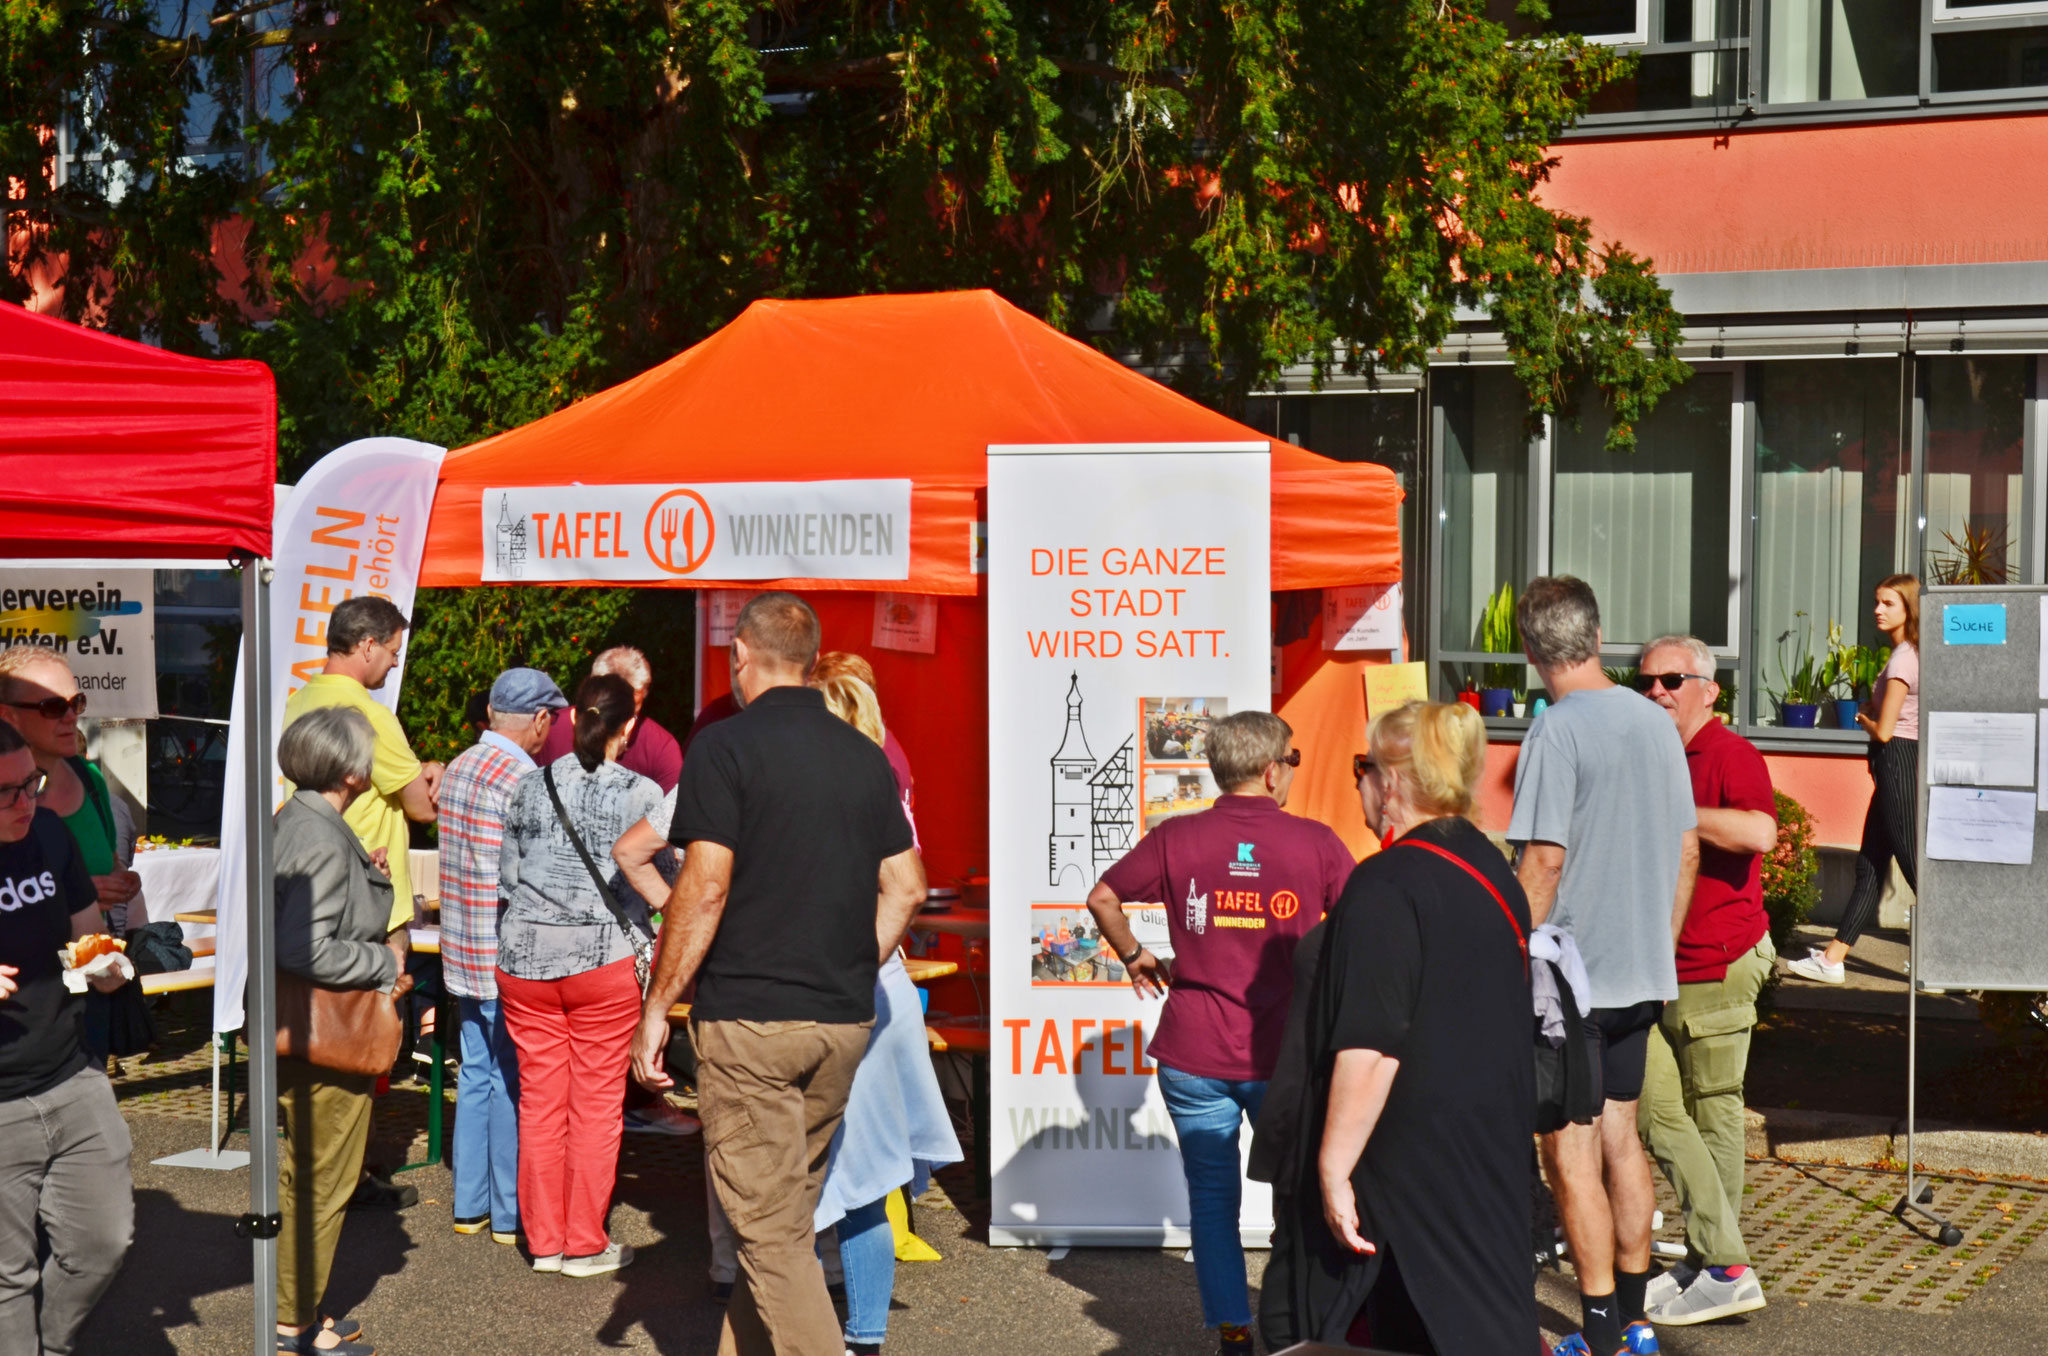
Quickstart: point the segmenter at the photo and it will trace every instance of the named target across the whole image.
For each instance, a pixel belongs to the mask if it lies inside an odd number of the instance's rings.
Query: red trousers
[[[521,1220],[533,1256],[590,1256],[609,1247],[606,1221],[615,1181],[622,1130],[624,1080],[642,1001],[630,957],[592,971],[553,981],[522,980],[499,970],[495,973],[505,1022],[518,1051],[520,1072],[518,1189]]]

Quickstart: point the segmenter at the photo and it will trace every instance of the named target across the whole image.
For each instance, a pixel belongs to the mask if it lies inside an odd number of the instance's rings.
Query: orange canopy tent
[[[663,579],[648,586],[786,588],[804,593],[820,613],[827,648],[862,651],[873,661],[885,714],[919,774],[918,823],[935,880],[987,866],[986,633],[974,547],[989,444],[1271,441],[1049,327],[988,291],[756,303],[721,331],[657,368],[536,422],[445,456],[419,579],[425,587],[473,586],[483,578],[482,496],[488,486],[801,481],[880,477],[911,479],[910,578],[880,588],[941,596],[934,656],[871,648],[874,584],[868,581]],[[1285,443],[1272,443],[1272,584],[1279,591],[1397,581],[1400,571],[1397,483],[1384,466],[1337,463]],[[1288,688],[1331,710],[1281,708],[1290,720],[1345,739],[1363,722],[1359,682],[1302,651],[1287,660]],[[1361,846],[1364,832],[1349,779],[1349,745],[1321,744],[1295,807],[1327,819]],[[723,652],[706,656],[705,695],[725,690]]]

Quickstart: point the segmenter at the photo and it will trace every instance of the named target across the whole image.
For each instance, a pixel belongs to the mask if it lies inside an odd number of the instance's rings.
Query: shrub
[[[1768,914],[1772,942],[1781,955],[1787,954],[1796,929],[1809,917],[1819,901],[1818,860],[1813,847],[1813,826],[1806,809],[1797,801],[1781,791],[1775,793],[1775,810],[1778,829],[1777,845],[1761,859],[1762,901]]]
[[[515,665],[546,671],[571,696],[596,653],[615,644],[631,644],[645,651],[656,678],[644,710],[681,739],[693,717],[694,594],[691,590],[528,586],[488,586],[457,589],[422,589],[417,593],[398,716],[420,758],[448,761],[475,741],[463,713],[473,694],[486,692],[499,671]]]

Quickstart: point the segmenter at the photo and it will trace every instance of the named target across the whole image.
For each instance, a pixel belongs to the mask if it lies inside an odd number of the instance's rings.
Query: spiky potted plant
[[[1480,649],[1488,654],[1519,654],[1521,646],[1515,612],[1515,593],[1512,584],[1504,583],[1489,599],[1482,613],[1480,625]],[[1484,666],[1484,683],[1480,692],[1480,711],[1483,716],[1508,716],[1513,714],[1514,692],[1522,666],[1508,663],[1490,663]]]
[[[1831,621],[1828,628],[1826,657],[1822,669],[1821,677],[1838,728],[1848,730],[1857,728],[1855,718],[1860,705],[1855,690],[1855,680],[1858,646],[1844,642],[1842,629],[1839,623]]]
[[[1779,692],[1780,724],[1787,728],[1813,728],[1817,726],[1821,702],[1826,699],[1828,689],[1823,674],[1824,663],[1812,653],[1809,615],[1802,611],[1795,614],[1795,623],[1778,637],[1778,667],[1782,686]],[[1796,638],[1796,642],[1788,652],[1787,644]]]

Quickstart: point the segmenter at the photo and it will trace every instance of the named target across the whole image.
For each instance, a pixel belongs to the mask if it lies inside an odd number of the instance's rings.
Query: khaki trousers
[[[325,1290],[348,1203],[358,1183],[370,1126],[374,1079],[322,1069],[298,1059],[278,1058],[275,1068],[285,1138],[280,1146],[279,1203],[282,1226],[278,1241],[277,1322],[299,1328],[318,1321],[318,1307]]]
[[[1638,1129],[1677,1194],[1685,1214],[1689,1260],[1700,1267],[1746,1265],[1751,1261],[1741,1231],[1745,1156],[1744,1081],[1758,994],[1773,969],[1776,953],[1768,934],[1752,950],[1733,961],[1724,980],[1680,985],[1679,999],[1666,1004],[1659,1025],[1650,1034],[1644,1089],[1638,1107]]]
[[[694,1023],[692,1033],[698,1055],[699,1111],[711,1184],[737,1238],[740,1273],[725,1314],[719,1349],[721,1356],[841,1356],[845,1345],[816,1254],[812,1220],[821,1192],[830,1142],[842,1118],[855,1072],[866,1049],[872,1023],[711,1021]]]

